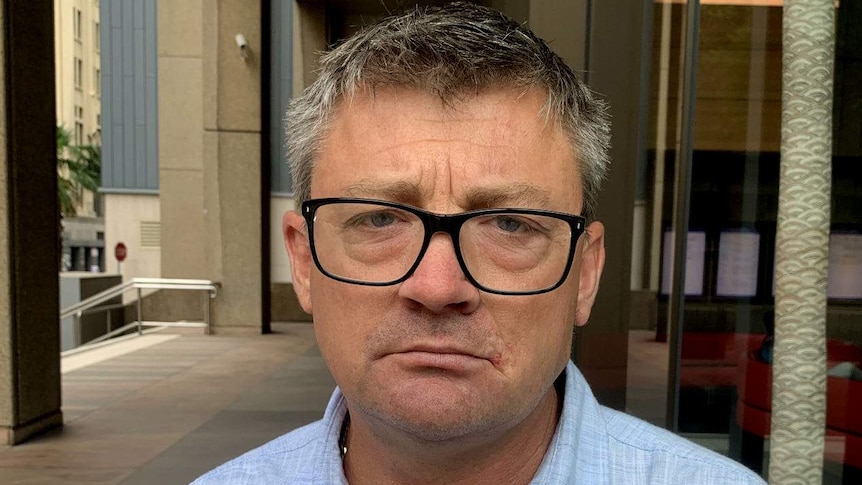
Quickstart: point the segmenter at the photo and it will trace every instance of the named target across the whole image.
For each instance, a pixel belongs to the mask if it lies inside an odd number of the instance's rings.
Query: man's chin
[[[387,424],[412,441],[425,444],[451,444],[457,442],[473,442],[488,436],[495,427],[486,419],[465,413],[461,410],[450,409],[426,410],[421,413],[388,413],[379,418],[387,421]]]
[[[498,397],[482,393],[475,387],[466,386],[445,372],[430,372],[420,377],[416,377],[407,382],[390,382],[390,386],[378,387],[375,391],[376,396],[365,402],[377,403],[365,409],[378,423],[401,432],[414,439],[427,442],[450,442],[487,434],[500,426],[505,420],[501,415],[506,413],[501,409],[496,409],[503,401]]]

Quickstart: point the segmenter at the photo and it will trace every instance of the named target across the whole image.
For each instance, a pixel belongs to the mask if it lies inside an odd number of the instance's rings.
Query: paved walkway
[[[203,336],[199,329],[165,330],[62,359],[64,428],[16,447],[0,447],[0,484],[128,485],[149,484],[184,484],[217,465],[294,428],[319,418],[335,385],[318,353],[310,324],[273,324],[274,334],[250,337]]]

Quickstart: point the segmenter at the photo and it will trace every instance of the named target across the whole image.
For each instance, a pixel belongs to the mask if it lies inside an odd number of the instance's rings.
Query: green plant
[[[101,184],[101,147],[97,145],[73,145],[71,132],[63,126],[57,126],[57,158],[58,192],[60,211],[63,217],[74,217],[83,199],[84,190],[95,192]]]

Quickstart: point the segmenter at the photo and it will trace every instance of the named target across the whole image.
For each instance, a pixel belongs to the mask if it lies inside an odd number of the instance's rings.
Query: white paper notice
[[[758,271],[760,235],[756,232],[722,232],[720,236],[716,296],[749,297],[756,296]]]
[[[827,297],[841,299],[862,299],[862,235],[856,234],[831,234],[829,248],[829,264],[827,286]]]
[[[685,295],[699,296],[703,294],[703,281],[705,260],[706,238],[705,232],[699,231],[688,232],[685,271]],[[674,252],[674,240],[672,231],[665,231],[663,249],[663,260],[661,293],[666,295],[670,293],[672,274],[672,260]]]

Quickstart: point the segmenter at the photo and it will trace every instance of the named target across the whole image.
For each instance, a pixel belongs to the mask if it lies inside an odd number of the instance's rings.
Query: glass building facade
[[[782,1],[706,1],[693,9],[684,2],[663,2],[653,4],[649,87],[650,101],[645,160],[633,229],[643,234],[634,250],[633,287],[643,308],[655,308],[655,321],[630,329],[628,409],[736,459],[766,476],[769,458],[775,306],[775,268],[782,111]],[[826,323],[827,346],[825,483],[860,483],[862,384],[859,367],[862,355],[862,192],[858,188],[862,178],[862,95],[861,9],[858,2],[836,2],[836,49],[835,53],[831,214]],[[656,354],[668,357],[668,369],[636,368],[632,365]],[[686,245],[684,264],[674,266],[675,246]],[[633,373],[650,380],[654,387],[633,380]],[[683,220],[685,235],[679,237],[675,230]],[[673,286],[674,273],[683,281]]]

